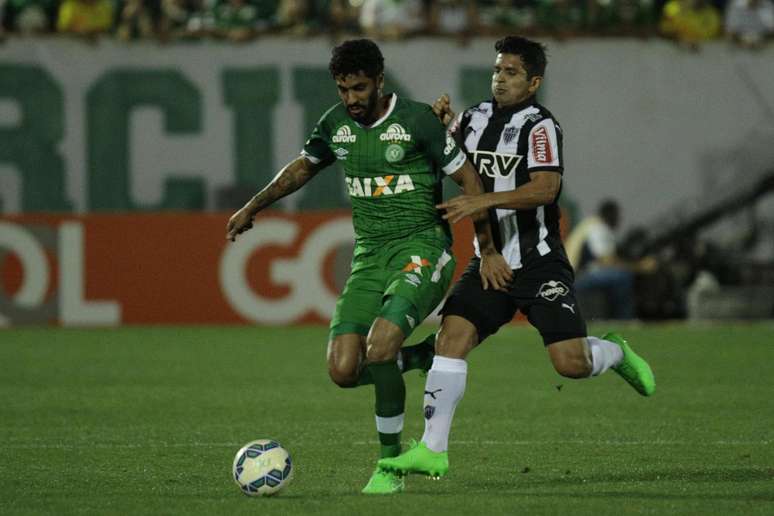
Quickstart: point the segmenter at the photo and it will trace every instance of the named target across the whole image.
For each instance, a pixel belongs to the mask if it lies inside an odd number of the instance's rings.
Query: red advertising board
[[[226,242],[224,228],[229,214],[26,215],[0,218],[0,326],[23,324],[59,324],[69,326],[136,324],[226,324],[237,323],[282,324],[327,322],[347,273],[354,239],[349,211],[324,211],[289,215],[277,212],[262,214],[251,231],[242,235],[236,243]],[[472,226],[466,221],[454,227],[458,275],[472,254]]]

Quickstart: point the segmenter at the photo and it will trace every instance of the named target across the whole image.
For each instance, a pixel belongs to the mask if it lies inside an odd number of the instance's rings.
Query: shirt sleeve
[[[530,131],[528,138],[528,157],[527,167],[528,171],[536,171],[541,170],[563,172],[562,145],[562,135],[561,128],[550,118],[546,118],[534,125]]]
[[[328,144],[329,139],[324,117],[315,126],[301,153],[304,157],[314,164],[326,167],[336,161],[336,157],[331,150]]]
[[[442,124],[435,116],[429,106],[422,111],[417,120],[417,135],[419,143],[425,150],[432,161],[443,170],[445,174],[450,175],[458,171],[466,161],[465,154],[459,147],[455,140],[446,130]]]

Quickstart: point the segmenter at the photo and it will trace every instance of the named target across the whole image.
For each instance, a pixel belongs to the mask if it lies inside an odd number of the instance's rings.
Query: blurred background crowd
[[[382,39],[400,39],[417,35],[456,37],[463,45],[471,36],[492,36],[515,32],[527,35],[561,38],[592,36],[666,37],[689,49],[698,49],[703,41],[727,38],[731,43],[749,48],[759,48],[771,40],[774,33],[774,3],[770,0],[0,0],[0,35],[65,34],[93,39],[105,35],[127,40],[155,39],[161,41],[218,38],[238,42],[248,41],[265,34],[287,34],[299,37],[327,34],[334,36],[359,34]]]

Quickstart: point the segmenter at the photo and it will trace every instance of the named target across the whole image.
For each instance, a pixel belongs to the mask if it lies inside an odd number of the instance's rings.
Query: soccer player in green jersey
[[[322,169],[337,161],[343,166],[351,202],[356,239],[351,274],[338,301],[331,323],[327,357],[330,377],[340,387],[374,384],[376,423],[382,458],[396,456],[401,452],[400,435],[403,424],[406,391],[401,372],[411,368],[429,369],[433,351],[407,348],[400,353],[403,341],[443,298],[452,278],[455,262],[450,250],[451,232],[435,206],[441,201],[441,178],[448,174],[469,195],[484,193],[480,177],[428,105],[382,93],[384,78],[382,53],[371,40],[349,40],[334,49],[329,67],[341,100],[320,118],[300,156],[285,166],[267,186],[228,220],[227,237],[232,240],[251,227],[256,213],[301,187]],[[471,214],[481,250],[480,274],[485,288],[503,289],[511,277],[511,269],[495,249],[486,212]],[[404,482],[399,475],[376,468],[363,492],[369,494],[384,494],[402,491]]]

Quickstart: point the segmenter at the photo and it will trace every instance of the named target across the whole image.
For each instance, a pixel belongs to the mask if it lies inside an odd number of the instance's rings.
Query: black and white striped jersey
[[[559,124],[548,110],[531,98],[521,104],[507,108],[499,108],[493,100],[483,102],[466,110],[457,117],[450,127],[450,132],[481,176],[486,193],[512,190],[528,182],[530,172],[545,171],[563,172],[562,131]],[[535,257],[548,255],[553,250],[559,250],[564,256],[559,231],[558,195],[551,204],[528,210],[491,209],[489,213],[496,247],[513,269],[521,268],[526,260]],[[476,255],[480,257],[478,242],[474,239]]]

